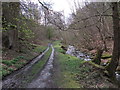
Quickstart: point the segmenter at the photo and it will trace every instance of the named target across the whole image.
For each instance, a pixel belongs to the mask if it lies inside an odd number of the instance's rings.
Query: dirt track
[[[5,78],[2,82],[2,87],[5,88],[41,88],[50,87],[50,85],[52,82],[52,80],[50,80],[51,76],[51,70],[53,67],[54,53],[54,49],[52,45],[45,50],[45,51],[33,60],[27,65],[19,70],[11,74]],[[36,78],[31,78],[33,79],[29,82],[27,82],[28,78],[29,78],[29,74],[31,70],[33,65],[35,65],[40,59],[41,61],[42,56],[43,58],[44,56],[49,49],[50,48],[52,48],[52,51],[48,61],[47,61],[42,70],[40,70],[40,72],[34,77]]]

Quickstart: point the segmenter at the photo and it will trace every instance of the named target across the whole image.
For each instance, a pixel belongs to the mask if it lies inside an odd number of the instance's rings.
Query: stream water
[[[67,50],[66,53],[67,54],[74,56],[76,56],[76,57],[86,61],[90,61],[91,60],[89,55],[83,53],[77,50],[76,50],[74,46],[69,45]]]
[[[78,57],[78,58],[86,61],[90,61],[91,60],[89,55],[83,53],[77,50],[76,50],[74,46],[69,45],[67,49],[66,54],[67,54]],[[115,72],[116,76],[116,78],[119,82],[120,80],[120,72],[118,73],[119,72]]]
[[[27,65],[23,68],[17,72],[16,72],[5,78],[6,79],[2,81],[2,84],[3,88],[22,88],[22,86],[25,86],[25,88],[51,88],[50,84],[51,86],[53,82],[51,78],[52,74],[51,70],[53,69],[54,52],[54,49],[52,45],[51,44],[52,52],[50,56],[48,61],[42,70],[37,76],[36,78],[32,79],[33,80],[29,83],[25,84],[23,81],[27,80],[25,79],[29,73],[33,65],[39,61],[44,54],[48,51],[50,47],[49,47],[40,55],[36,58],[29,64]],[[86,61],[87,61],[91,60],[89,55],[87,55],[77,50],[76,50],[74,46],[69,45],[68,50],[67,48],[66,54],[73,55],[71,56],[75,56]],[[120,82],[120,74],[116,73],[116,77],[118,81],[119,80]]]

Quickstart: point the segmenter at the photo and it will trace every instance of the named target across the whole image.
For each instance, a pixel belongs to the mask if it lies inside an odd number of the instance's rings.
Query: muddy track
[[[44,52],[34,59],[28,64],[26,66],[15,72],[6,77],[2,82],[2,88],[23,88],[23,84],[24,86],[27,85],[26,89],[28,86],[29,88],[29,84],[25,82],[25,80],[27,76],[27,75],[30,71],[33,65],[34,65],[39,61],[40,61],[43,56],[48,52],[49,48],[52,48],[52,52],[49,58],[49,59],[43,69],[40,73],[42,73],[40,75],[42,74],[43,75],[42,78],[47,78],[46,77],[48,78],[48,73],[53,66],[52,65],[54,53],[54,49],[52,45],[50,46],[48,46],[48,47]],[[33,80],[30,84],[33,88],[34,86],[34,82],[32,82],[38,79],[40,79],[41,76],[39,77],[38,75],[35,80]],[[35,88],[39,87],[35,85]],[[47,75],[47,76],[44,77],[44,75]],[[42,82],[41,83],[42,85]]]
[[[53,69],[53,65],[54,55],[54,49],[52,45],[51,44],[52,51],[47,63],[46,64],[43,69],[35,79],[33,79],[33,81],[26,87],[29,88],[51,88],[51,84],[54,82],[51,80],[52,73],[51,70]]]

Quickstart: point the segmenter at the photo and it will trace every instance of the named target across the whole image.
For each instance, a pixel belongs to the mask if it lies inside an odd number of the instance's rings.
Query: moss
[[[63,53],[66,53],[64,52],[66,51],[61,48],[62,44],[60,42],[62,41],[57,41],[53,43],[54,45],[54,49],[55,47],[56,51]]]
[[[113,56],[108,53],[104,53],[101,58],[104,59],[111,58]]]
[[[87,61],[83,63],[87,63],[97,68],[101,69],[105,69],[105,67],[94,63],[95,62],[90,61]]]

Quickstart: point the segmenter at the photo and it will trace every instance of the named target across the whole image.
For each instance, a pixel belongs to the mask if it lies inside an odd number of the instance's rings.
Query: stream
[[[89,55],[83,53],[77,50],[76,50],[74,46],[69,45],[67,50],[66,53],[67,54],[74,56],[75,56],[80,59],[87,61],[90,61],[91,60]]]
[[[52,75],[53,66],[54,56],[54,51],[55,51],[52,45],[49,45],[47,49],[40,55],[37,57],[27,65],[21,69],[17,71],[16,72],[11,74],[2,81],[2,87],[5,88],[51,88],[51,87],[53,83],[53,81],[51,77]],[[33,78],[30,82],[26,82],[27,80],[28,77],[29,79],[29,74],[33,65],[39,61],[46,53],[49,49],[50,48],[52,48],[52,51],[50,56],[48,60],[42,70],[40,70],[40,71],[35,78]],[[91,60],[89,55],[83,53],[77,50],[76,50],[74,46],[69,45],[67,50],[66,53],[67,54],[74,56],[75,56],[80,59],[87,61],[90,61]],[[116,71],[116,78],[119,82],[120,80],[120,73],[119,75]]]
[[[69,45],[67,49],[66,54],[68,54],[72,56],[76,56],[78,58],[86,61],[90,61],[91,59],[90,60],[91,57],[89,55],[85,54],[80,51],[76,50],[74,46]],[[116,78],[120,83],[120,72],[115,72],[116,76]]]

